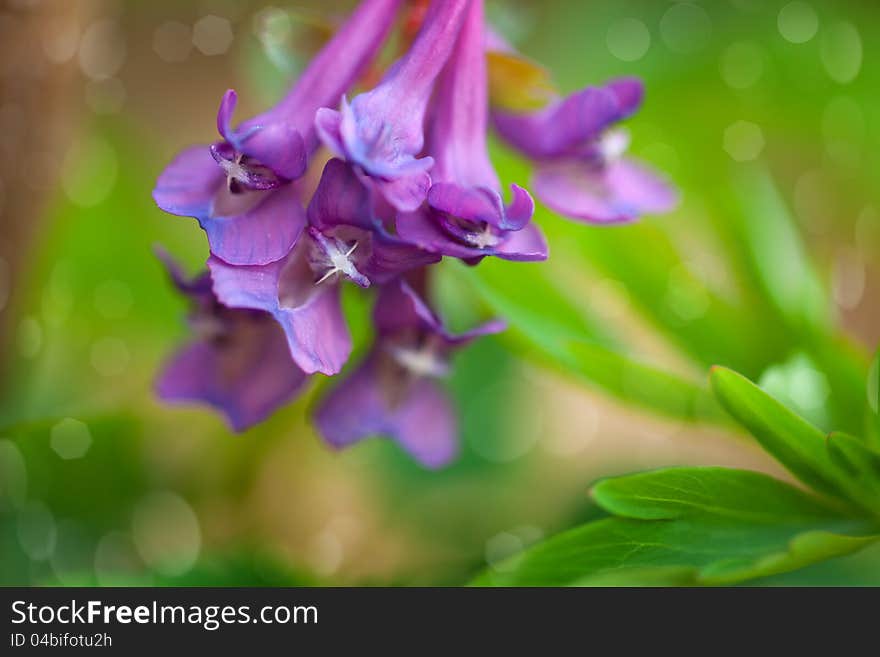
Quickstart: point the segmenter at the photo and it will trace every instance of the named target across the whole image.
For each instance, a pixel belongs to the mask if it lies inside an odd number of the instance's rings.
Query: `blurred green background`
[[[486,263],[474,272],[446,263],[434,288],[445,312],[462,326],[503,308],[514,327],[507,335],[481,341],[460,355],[449,384],[461,413],[462,457],[443,472],[424,471],[387,440],[369,440],[341,454],[325,449],[309,425],[308,413],[325,381],[261,426],[237,437],[209,410],[161,405],[151,394],[152,381],[163,360],[186,335],[184,303],[172,292],[151,248],[161,242],[195,272],[208,254],[195,220],[164,215],[149,198],[156,175],[183,145],[213,140],[216,105],[226,88],[238,89],[244,117],[272,103],[307,55],[314,24],[346,12],[351,2],[10,0],[0,14],[0,148],[0,341],[0,584],[457,584],[539,539],[592,516],[588,487],[596,477],[674,464],[721,464],[785,475],[702,397],[708,366],[720,362],[754,379],[823,428],[859,428],[867,357],[880,341],[880,147],[880,6],[875,2],[720,0],[685,3],[650,1],[492,2],[489,13],[497,28],[548,69],[566,92],[622,74],[642,76],[648,89],[645,107],[629,124],[635,154],[666,172],[683,191],[678,211],[618,229],[576,225],[538,210],[553,252],[548,264]],[[880,584],[880,552],[874,550],[765,582]],[[551,339],[558,332],[584,332],[586,352],[560,357]],[[525,164],[498,146],[501,177],[527,183]],[[350,314],[364,348],[365,300],[348,293]],[[658,386],[642,368],[670,377],[676,385]]]

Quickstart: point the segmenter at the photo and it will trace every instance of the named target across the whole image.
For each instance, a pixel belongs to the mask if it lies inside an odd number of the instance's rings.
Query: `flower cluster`
[[[364,361],[324,398],[315,415],[317,428],[329,444],[341,448],[373,434],[391,437],[425,466],[439,467],[455,456],[457,445],[455,414],[437,381],[448,373],[452,352],[479,336],[504,329],[497,320],[458,336],[448,332],[427,300],[429,267],[447,256],[475,265],[488,255],[515,261],[545,261],[548,244],[532,219],[535,204],[527,189],[512,184],[507,202],[487,149],[488,128],[536,163],[533,187],[540,200],[564,215],[594,223],[629,221],[644,213],[668,210],[676,200],[671,188],[645,168],[621,157],[627,138],[612,125],[633,113],[642,99],[641,85],[633,79],[619,80],[550,102],[533,112],[518,111],[489,99],[491,54],[531,65],[485,26],[482,0],[434,0],[425,7],[407,7],[421,24],[413,37],[403,36],[405,50],[374,87],[349,99],[346,94],[363,79],[395,25],[403,0],[363,0],[276,107],[236,125],[232,119],[238,97],[232,89],[223,96],[217,116],[218,142],[186,149],[159,176],[153,195],[160,208],[172,214],[196,218],[206,234],[210,250],[206,272],[190,281],[163,255],[176,288],[191,300],[193,339],[172,358],[159,379],[158,391],[163,400],[205,402],[224,413],[235,431],[254,425],[303,391],[311,374],[338,375],[351,354],[352,342],[340,302],[340,286],[349,282],[362,288],[377,288],[374,310],[375,343]]]

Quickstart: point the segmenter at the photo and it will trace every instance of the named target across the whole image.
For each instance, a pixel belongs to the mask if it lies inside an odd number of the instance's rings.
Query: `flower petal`
[[[384,393],[378,367],[379,359],[375,351],[355,372],[329,393],[320,405],[315,417],[316,424],[324,439],[334,447],[343,448],[370,436],[383,435],[395,440],[418,461],[429,468],[441,467],[453,459],[457,452],[457,431],[454,413],[447,397],[433,381],[422,379],[409,386],[400,400],[389,400]]]
[[[516,114],[496,111],[493,115],[495,127],[504,139],[530,157],[539,158],[555,157],[573,153],[595,138],[607,127],[621,118],[621,108],[614,91],[597,87],[589,87],[564,98],[537,112]]]
[[[234,431],[242,431],[266,418],[301,391],[307,380],[306,376],[291,360],[283,332],[269,316],[255,317],[242,310],[233,332],[221,342],[196,341],[180,349],[167,364],[156,384],[158,396],[167,401],[186,402],[203,402],[224,413]]]
[[[441,226],[434,212],[429,209],[423,208],[414,212],[398,214],[395,228],[400,238],[429,252],[462,259],[469,262],[473,259],[480,259],[487,256],[493,256],[509,260],[530,261],[545,260],[547,256],[547,248],[545,240],[537,227],[530,223],[520,230],[505,231],[502,237],[496,246],[481,248],[466,245],[450,236]]]
[[[232,89],[228,89],[225,93],[221,101],[218,111],[216,123],[218,133],[229,143],[235,145],[236,136],[231,126],[231,123],[237,103],[237,93]]]
[[[209,147],[205,145],[191,147],[181,152],[160,175],[153,191],[153,197],[156,203],[162,210],[178,216],[203,217],[210,213],[214,197],[223,184],[224,176],[211,154]]]
[[[677,205],[677,194],[672,186],[651,170],[630,160],[620,160],[607,167],[599,168],[588,163],[572,161],[543,165],[536,170],[533,180],[533,187],[536,193],[548,207],[571,218],[589,223],[622,223],[634,221],[642,215],[668,212]]]
[[[331,376],[340,372],[351,354],[352,342],[341,304],[340,295],[340,286],[335,284],[322,284],[305,304],[294,308],[282,308],[275,316],[285,331],[293,357],[303,370],[310,373],[318,372]]]
[[[418,171],[414,173],[405,175],[393,180],[386,180],[379,178],[372,179],[374,185],[383,195],[388,202],[398,210],[408,212],[416,209],[424,202],[431,184],[431,179],[429,174],[423,171]],[[418,161],[430,165],[432,161],[430,157],[425,157]]]
[[[365,274],[371,282],[381,285],[388,283],[405,273],[440,261],[442,255],[428,252],[399,239],[376,233],[372,241],[372,254],[363,268]]]
[[[277,121],[255,128],[251,134],[242,141],[241,148],[242,152],[273,170],[279,176],[287,180],[296,180],[304,174],[307,166],[308,154],[303,138],[298,129],[289,122]]]
[[[472,222],[484,222],[505,231],[518,230],[528,223],[534,213],[534,203],[529,193],[522,187],[512,184],[511,189],[513,199],[510,205],[505,206],[501,195],[493,189],[482,187],[468,187],[453,183],[434,183],[428,193],[428,203],[434,209],[452,216]]]
[[[376,224],[373,218],[370,192],[350,166],[341,160],[335,158],[328,161],[324,168],[320,182],[309,204],[308,213],[309,224],[324,230],[340,225],[354,226],[369,230],[373,229]]]
[[[623,77],[612,80],[604,85],[605,89],[613,93],[617,100],[621,119],[629,117],[637,111],[641,105],[644,97],[644,86],[640,79],[635,77]]]
[[[207,234],[212,254],[233,265],[261,265],[276,261],[285,256],[297,241],[306,223],[306,217],[294,185],[287,184],[277,189],[266,192],[254,192],[263,196],[258,204],[242,214],[235,216],[207,216],[199,217],[200,224]]]
[[[315,286],[311,270],[301,264],[301,253],[295,252],[285,259],[262,266],[233,266],[213,256],[208,261],[216,295],[220,302],[229,307],[262,310],[271,313],[284,330],[292,358],[303,371],[309,374],[319,372],[328,375],[336,374],[342,369],[352,349],[352,342],[342,310],[338,285],[329,282]],[[287,289],[297,287],[297,296],[286,299]]]
[[[548,257],[548,248],[546,240],[536,224],[531,223],[519,230],[507,233],[505,240],[495,247],[493,255],[500,258],[513,261],[545,261]]]

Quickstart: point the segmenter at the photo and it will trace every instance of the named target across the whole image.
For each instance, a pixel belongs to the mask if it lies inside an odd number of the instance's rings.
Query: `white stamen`
[[[482,249],[495,246],[499,243],[499,239],[492,231],[491,225],[487,224],[482,231],[478,233],[467,233],[465,236],[466,241],[477,248]]]
[[[345,250],[346,246],[343,242],[335,239],[327,239],[321,241],[320,246],[324,252],[325,260],[324,264],[327,268],[327,272],[314,284],[318,285],[337,273],[341,273],[352,279],[360,284],[366,279],[357,269],[351,257],[358,246],[358,242],[356,242]]]
[[[606,131],[599,140],[598,148],[603,159],[606,163],[611,163],[615,162],[621,158],[627,150],[630,144],[630,135],[626,130],[620,129]]]
[[[414,375],[421,377],[441,378],[447,376],[449,371],[448,364],[438,356],[434,350],[429,347],[418,349],[396,346],[391,346],[387,349],[396,362]]]
[[[227,186],[231,186],[232,182],[236,180],[243,183],[247,182],[248,176],[248,170],[241,162],[243,158],[243,154],[238,153],[233,162],[224,158],[220,159],[219,162],[225,173],[227,178]]]

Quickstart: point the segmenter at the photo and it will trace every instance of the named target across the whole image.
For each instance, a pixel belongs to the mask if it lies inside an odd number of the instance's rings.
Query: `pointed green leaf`
[[[593,499],[605,510],[618,516],[640,519],[670,519],[703,515],[755,523],[784,523],[796,519],[807,521],[823,520],[835,515],[834,511],[814,497],[768,476],[755,472],[714,467],[681,467],[641,473],[602,480],[592,490]]]
[[[721,367],[714,367],[711,373],[710,380],[716,396],[732,417],[745,427],[769,453],[799,479],[819,492],[843,499],[850,498],[840,480],[845,476],[828,458],[825,445],[825,434],[788,409],[749,380],[735,372]]]
[[[728,584],[793,570],[816,562],[853,552],[880,539],[875,524],[838,515],[808,494],[762,474],[719,468],[675,468],[603,481],[593,491],[598,504],[616,516],[598,520],[557,535],[485,571],[472,583],[492,586]]]
[[[843,470],[846,476],[847,489],[851,497],[859,499],[864,507],[872,509],[880,516],[880,451],[875,450],[863,440],[841,432],[834,432],[827,438],[827,447],[830,459]]]

